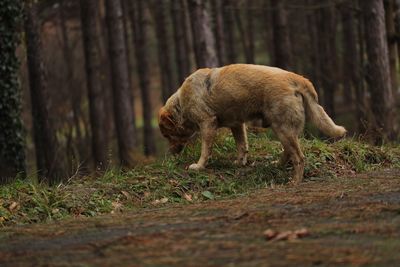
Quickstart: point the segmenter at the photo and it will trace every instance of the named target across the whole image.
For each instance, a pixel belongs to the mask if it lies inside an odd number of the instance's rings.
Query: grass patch
[[[0,226],[43,222],[72,217],[90,217],[103,214],[167,205],[173,203],[190,203],[236,196],[250,193],[254,190],[287,183],[291,174],[291,167],[278,167],[276,163],[282,150],[280,143],[273,140],[269,131],[256,134],[249,133],[250,154],[248,167],[238,167],[233,164],[236,154],[235,142],[231,136],[222,132],[218,137],[207,170],[200,172],[190,171],[185,168],[198,159],[200,152],[200,143],[196,142],[186,147],[179,157],[166,157],[146,166],[139,166],[131,170],[110,169],[100,177],[82,177],[73,179],[56,187],[50,187],[26,180],[0,187]],[[398,167],[400,163],[400,151],[398,147],[390,146],[375,147],[352,139],[346,139],[333,143],[314,139],[310,140],[302,139],[301,144],[306,157],[305,180],[324,179],[387,167]]]

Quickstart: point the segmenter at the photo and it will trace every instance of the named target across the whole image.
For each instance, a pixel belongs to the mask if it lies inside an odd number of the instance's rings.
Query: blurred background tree
[[[77,171],[86,173],[115,166],[133,167],[165,154],[165,144],[158,130],[156,115],[160,107],[192,71],[202,67],[214,67],[234,63],[251,63],[275,66],[296,72],[309,78],[317,88],[320,101],[330,115],[349,129],[350,133],[377,144],[389,141],[398,142],[398,94],[400,31],[400,0],[394,0],[131,0],[56,0],[26,1],[25,28],[21,22],[22,1],[7,0],[0,3],[1,36],[0,49],[1,64],[0,93],[0,177],[13,177],[25,168],[25,153],[28,172],[51,182],[70,176]],[[28,135],[23,135],[21,118]],[[24,35],[26,42],[19,41]]]
[[[21,24],[23,15],[22,1],[12,0],[6,0],[0,2],[0,34],[1,38],[0,45],[0,136],[0,182],[5,182],[15,177],[18,173],[25,172],[25,138],[21,118],[21,88],[18,79],[19,62],[15,52],[20,42]]]

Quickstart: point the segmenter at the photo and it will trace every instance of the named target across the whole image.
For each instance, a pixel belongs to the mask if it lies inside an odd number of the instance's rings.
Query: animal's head
[[[185,145],[193,135],[194,130],[179,124],[178,123],[171,113],[171,112],[167,111],[163,106],[159,112],[158,118],[160,131],[164,137],[168,139],[169,143],[169,151],[174,154],[178,154],[182,151]]]

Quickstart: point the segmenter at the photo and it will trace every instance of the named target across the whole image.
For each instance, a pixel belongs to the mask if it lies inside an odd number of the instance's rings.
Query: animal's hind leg
[[[281,142],[284,148],[284,156],[286,152],[291,161],[293,165],[294,170],[293,171],[293,183],[297,184],[302,182],[303,178],[304,170],[304,156],[300,148],[299,141],[297,135],[294,130],[290,130],[279,128],[275,128],[274,130],[276,134]]]
[[[240,125],[235,127],[231,127],[231,130],[236,143],[237,148],[238,152],[238,157],[236,161],[235,162],[236,164],[245,165],[247,164],[248,146],[247,136],[246,127],[244,123]]]

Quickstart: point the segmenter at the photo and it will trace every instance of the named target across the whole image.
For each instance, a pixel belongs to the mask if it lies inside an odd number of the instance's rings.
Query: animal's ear
[[[160,126],[161,124],[168,128],[171,128],[175,126],[175,122],[174,122],[172,114],[163,107],[159,110],[158,118]]]

